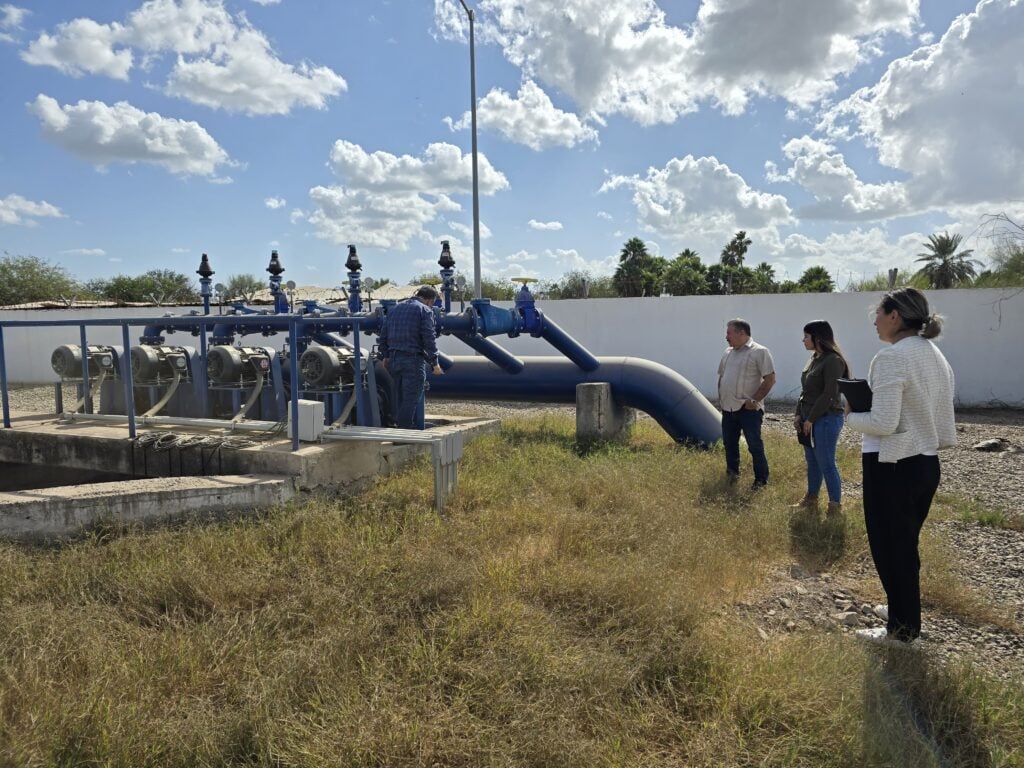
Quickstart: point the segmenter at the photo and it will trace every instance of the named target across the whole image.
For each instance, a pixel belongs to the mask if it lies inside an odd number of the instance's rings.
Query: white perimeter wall
[[[739,316],[751,323],[753,339],[771,348],[779,378],[771,398],[791,401],[799,394],[799,375],[808,354],[802,347],[802,326],[810,320],[822,318],[830,321],[856,375],[866,375],[869,361],[881,345],[872,326],[873,312],[881,293],[846,293],[571,300],[539,302],[541,310],[597,356],[629,356],[652,359],[678,371],[712,399],[716,396],[716,366],[725,347],[724,332],[726,321]],[[945,331],[938,342],[956,372],[958,401],[963,405],[1024,405],[1024,291],[1007,289],[929,291],[932,307],[946,317]],[[77,328],[4,329],[8,378],[12,382],[51,382],[55,379],[48,361],[54,348],[65,343],[79,343]],[[154,317],[152,307],[112,310],[0,311],[0,321],[137,317]],[[498,337],[492,339],[516,355],[559,354],[543,340],[524,337],[513,339]],[[121,344],[120,328],[89,328],[89,343]],[[442,336],[438,346],[450,355],[475,354],[457,339]],[[244,337],[244,344],[280,346],[283,335],[267,339],[257,334]],[[167,342],[194,347],[195,337],[179,333],[170,335]],[[132,343],[136,343],[142,328],[132,328]],[[187,314],[187,309],[177,308],[176,314]]]

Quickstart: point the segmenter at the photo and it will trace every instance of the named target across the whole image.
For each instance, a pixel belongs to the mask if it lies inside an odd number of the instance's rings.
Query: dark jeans
[[[871,552],[877,572],[888,599],[888,632],[899,640],[909,641],[919,636],[921,625],[918,540],[921,528],[929,512],[932,500],[940,481],[940,464],[937,456],[916,455],[893,463],[879,463],[877,453],[866,453],[862,455],[863,477],[863,501],[866,528]]]
[[[426,378],[426,363],[422,355],[400,352],[393,352],[389,359],[388,370],[394,383],[396,396],[396,420],[398,428],[413,429],[423,429],[423,409]]]
[[[736,411],[722,411],[722,427],[723,441],[726,457],[727,472],[733,475],[738,475],[740,471],[739,439],[742,432],[753,461],[754,479],[756,483],[767,483],[769,475],[769,468],[761,435],[761,428],[763,420],[763,411],[743,409]]]

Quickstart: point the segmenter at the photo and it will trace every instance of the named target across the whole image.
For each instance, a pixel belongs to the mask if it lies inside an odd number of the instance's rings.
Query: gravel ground
[[[1024,417],[1024,410],[987,411],[963,410],[957,413],[958,446],[942,453],[942,481],[939,493],[955,492],[975,501],[981,509],[1001,515],[1006,525],[1001,528],[953,519],[931,524],[957,557],[955,569],[962,580],[992,605],[996,613],[1007,616],[1004,626],[974,623],[955,616],[944,615],[925,604],[923,651],[944,660],[967,659],[987,672],[1001,678],[1024,679]],[[865,552],[849,570],[834,573],[810,572],[795,563],[777,574],[764,593],[734,607],[764,639],[777,632],[794,632],[810,629],[849,632],[858,627],[883,625],[870,602],[857,591],[875,576],[870,558]],[[427,410],[436,415],[476,415],[496,418],[537,413],[574,413],[574,406],[478,401],[430,401]],[[53,411],[53,390],[49,387],[11,389],[11,409],[30,412]],[[792,429],[788,408],[779,404],[765,420],[766,429],[789,433]],[[857,509],[860,490],[856,478],[843,479],[847,510]],[[1008,450],[993,453],[976,450],[972,446],[993,438],[1002,438]],[[859,436],[845,429],[840,443],[859,447]]]

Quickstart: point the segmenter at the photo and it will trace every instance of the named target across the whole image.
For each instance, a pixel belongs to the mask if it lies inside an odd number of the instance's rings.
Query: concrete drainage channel
[[[66,422],[47,415],[14,413],[11,428],[0,431],[0,537],[20,541],[51,541],[71,538],[103,521],[119,524],[159,524],[195,514],[254,510],[281,505],[301,492],[317,489],[353,494],[369,486],[376,478],[394,472],[424,453],[431,455],[430,443],[400,444],[401,435],[383,433],[375,439],[362,432],[356,439],[306,444],[295,452],[286,434],[225,434],[223,430],[199,430],[176,427],[173,432],[143,433],[134,441],[127,438],[124,426],[95,422]],[[446,445],[499,429],[498,420],[446,416],[430,433],[448,437]]]

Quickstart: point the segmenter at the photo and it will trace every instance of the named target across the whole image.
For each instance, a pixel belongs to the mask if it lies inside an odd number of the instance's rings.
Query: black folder
[[[865,412],[871,410],[872,400],[872,392],[866,379],[853,379],[839,378],[837,382],[840,391],[850,405],[852,412]]]

